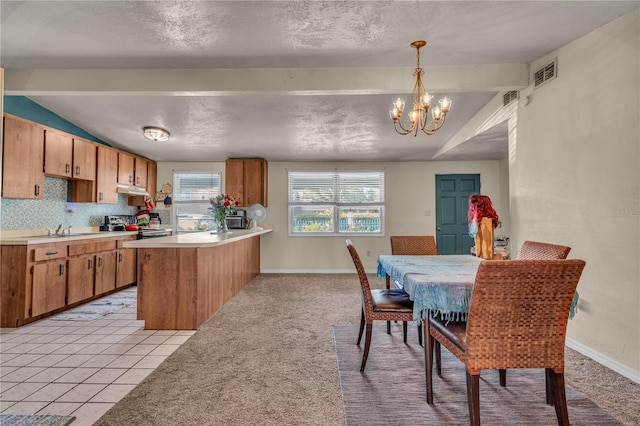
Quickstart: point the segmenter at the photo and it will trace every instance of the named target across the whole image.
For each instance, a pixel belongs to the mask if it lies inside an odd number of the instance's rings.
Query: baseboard
[[[631,380],[636,383],[640,384],[640,371],[631,368],[601,353],[596,351],[573,339],[567,338],[566,341],[566,346],[590,358],[608,368]]]

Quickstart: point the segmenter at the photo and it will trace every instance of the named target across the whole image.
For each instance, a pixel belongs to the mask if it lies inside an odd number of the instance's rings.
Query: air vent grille
[[[557,75],[557,58],[550,63],[546,65],[538,70],[534,72],[534,87],[538,87],[546,83],[551,80],[555,79]]]
[[[503,106],[505,106],[514,101],[518,100],[519,98],[519,91],[509,91],[503,95]]]

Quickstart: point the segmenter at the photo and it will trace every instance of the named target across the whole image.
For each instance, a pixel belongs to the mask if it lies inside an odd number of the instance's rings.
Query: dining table
[[[439,315],[448,321],[466,321],[470,301],[477,271],[480,264],[484,259],[469,255],[379,255],[378,260],[378,277],[386,279],[387,289],[393,281],[394,287],[403,288],[414,303],[413,317],[415,321],[422,321],[430,315]],[[569,318],[575,315],[578,296],[576,291],[571,308]]]

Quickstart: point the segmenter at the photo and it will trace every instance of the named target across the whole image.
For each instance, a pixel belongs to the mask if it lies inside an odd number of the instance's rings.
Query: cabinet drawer
[[[33,261],[36,262],[46,260],[62,258],[67,257],[67,244],[51,244],[53,245],[39,246],[33,248]]]
[[[97,251],[97,242],[88,242],[86,243],[81,243],[69,245],[68,251],[70,256],[75,256],[90,253]]]
[[[97,251],[102,251],[115,250],[117,245],[117,241],[113,239],[109,239],[111,240],[106,240],[97,242],[96,245]]]

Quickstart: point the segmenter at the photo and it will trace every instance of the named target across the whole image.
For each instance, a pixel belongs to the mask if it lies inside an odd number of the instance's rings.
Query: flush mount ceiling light
[[[434,107],[431,111],[431,120],[429,120],[429,114],[430,104],[432,96],[427,93],[421,79],[424,72],[420,65],[420,48],[426,46],[427,42],[421,40],[411,43],[411,46],[416,49],[417,55],[417,65],[413,75],[417,78],[412,92],[413,104],[413,109],[408,113],[409,121],[403,124],[401,119],[405,104],[404,100],[400,98],[393,102],[393,108],[388,112],[391,118],[397,133],[404,135],[411,133],[416,136],[419,129],[429,135],[433,135],[444,124],[446,116],[451,106],[451,100],[445,97],[439,100],[440,106]]]
[[[162,128],[156,127],[152,127],[148,126],[143,128],[143,135],[148,139],[155,141],[161,141],[159,142],[165,141],[169,139],[170,133],[166,130]]]

